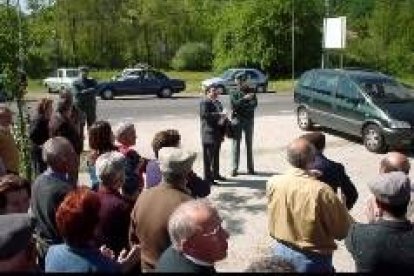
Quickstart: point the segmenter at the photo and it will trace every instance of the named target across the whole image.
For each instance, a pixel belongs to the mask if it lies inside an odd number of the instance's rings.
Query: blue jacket
[[[321,153],[316,155],[312,168],[312,169],[319,170],[322,174],[319,180],[327,184],[336,192],[339,187],[341,188],[342,192],[346,198],[346,205],[349,210],[355,203],[358,197],[358,193],[354,185],[346,173],[343,165],[327,158]]]

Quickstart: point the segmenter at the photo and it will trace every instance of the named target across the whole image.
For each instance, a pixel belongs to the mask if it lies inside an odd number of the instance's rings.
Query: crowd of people
[[[219,100],[219,93],[214,85],[207,88],[204,99],[200,102],[200,112],[204,173],[202,178],[192,170],[197,154],[182,147],[180,133],[174,129],[162,130],[155,134],[151,144],[155,158],[143,157],[134,148],[137,136],[134,124],[123,122],[113,128],[109,122],[98,120],[81,100],[89,100],[93,84],[84,68],[82,79],[76,82],[75,92],[67,90],[61,92],[55,104],[51,99],[40,99],[30,126],[30,138],[32,142],[32,163],[36,176],[32,184],[19,175],[19,153],[10,129],[13,115],[9,108],[2,106],[0,112],[0,272],[112,272],[116,273],[141,272],[169,272],[216,273],[215,264],[227,257],[229,234],[218,211],[208,199],[212,186],[226,180],[219,172],[220,147],[225,135],[233,139],[231,176],[238,176],[241,135],[245,133],[248,174],[255,174],[253,159],[253,145],[254,111],[257,105],[256,95],[245,84],[245,75],[236,75],[237,90],[231,94],[231,115],[226,114]],[[245,272],[335,272],[331,256],[337,248],[336,241],[345,239],[345,245],[355,261],[357,272],[414,271],[414,231],[407,214],[412,189],[409,177],[410,163],[404,153],[388,152],[379,165],[378,177],[369,183],[370,195],[366,200],[367,222],[358,222],[349,214],[359,197],[357,190],[343,165],[324,156],[325,136],[322,132],[309,132],[293,140],[287,147],[287,160],[291,167],[286,173],[269,177],[266,188],[267,210],[268,233],[272,239],[268,256],[252,261]],[[81,184],[78,178],[83,158],[90,181]],[[85,135],[88,139],[90,150],[86,156],[82,155]],[[87,135],[82,134],[86,123]]]

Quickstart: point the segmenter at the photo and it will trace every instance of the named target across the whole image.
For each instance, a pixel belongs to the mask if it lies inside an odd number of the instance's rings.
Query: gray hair
[[[310,142],[303,138],[299,138],[294,141],[288,146],[287,153],[287,157],[288,161],[293,167],[303,169],[307,169],[309,164],[313,161],[316,154],[316,150],[313,144],[310,143]]]
[[[199,226],[195,223],[194,218],[194,213],[200,210],[206,210],[212,214],[217,213],[217,211],[208,199],[196,199],[185,202],[178,206],[169,218],[168,227],[169,236],[173,246],[178,250],[181,250],[181,242],[184,240],[189,238],[194,235],[197,231],[201,230]]]
[[[125,156],[120,153],[116,151],[111,151],[100,155],[97,159],[95,163],[96,174],[102,185],[107,186],[112,185],[116,177],[121,173],[123,174],[123,177],[125,177]]]
[[[66,138],[57,136],[59,137],[55,137],[51,138],[44,143],[42,153],[42,157],[45,163],[49,166],[53,168],[65,162],[66,162],[67,158],[68,151],[70,150],[74,152],[73,146],[72,145]]]
[[[123,122],[119,124],[118,124],[115,131],[115,136],[117,140],[122,139],[123,136],[130,130],[136,129],[135,128],[134,124],[130,123],[127,123]]]

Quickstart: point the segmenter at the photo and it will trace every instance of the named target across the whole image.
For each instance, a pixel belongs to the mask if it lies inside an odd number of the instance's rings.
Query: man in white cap
[[[368,219],[368,224],[355,223],[351,227],[345,242],[346,247],[353,257],[358,272],[369,272],[392,273],[397,271],[414,272],[414,233],[412,224],[407,220],[406,215],[407,209],[410,199],[411,188],[409,178],[404,172],[398,171],[388,173],[380,174],[377,179],[369,184],[369,189],[373,195],[373,199],[367,201],[367,206],[366,210]]]
[[[131,220],[129,238],[131,244],[135,244],[139,243],[141,248],[141,265],[144,272],[149,271],[153,271],[158,260],[163,251],[168,248],[171,243],[168,232],[168,221],[170,216],[176,208],[182,203],[191,199],[191,193],[186,186],[186,178],[188,173],[192,170],[192,166],[196,157],[196,153],[173,147],[166,147],[159,150],[158,156],[162,178],[161,184],[153,188],[146,190],[138,197],[131,215]]]

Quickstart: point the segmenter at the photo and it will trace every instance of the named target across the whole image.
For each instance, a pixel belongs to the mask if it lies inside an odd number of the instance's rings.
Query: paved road
[[[176,117],[185,118],[190,118],[194,116],[198,116],[200,96],[196,95],[187,95],[183,96],[177,96],[170,99],[159,99],[153,96],[128,97],[118,98],[110,101],[98,100],[98,104],[97,117],[104,120],[116,121],[122,119],[127,119],[160,118],[172,118]],[[258,99],[259,103],[256,116],[261,116],[274,115],[286,113],[292,113],[293,105],[292,95],[278,95],[270,94],[258,94]],[[229,110],[229,95],[222,95],[221,100],[225,107]]]

